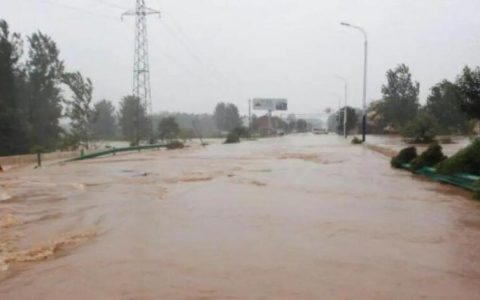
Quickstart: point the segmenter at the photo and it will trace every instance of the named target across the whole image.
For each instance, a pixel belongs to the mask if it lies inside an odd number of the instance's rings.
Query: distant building
[[[268,132],[268,115],[264,115],[253,120],[253,127],[257,129],[260,133],[267,134]],[[271,129],[276,131],[281,130],[286,130],[288,127],[287,123],[278,117],[272,115],[271,120]]]

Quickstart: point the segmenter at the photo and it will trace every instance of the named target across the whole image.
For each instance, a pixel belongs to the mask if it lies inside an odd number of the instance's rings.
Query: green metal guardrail
[[[429,167],[423,167],[417,170],[413,170],[413,173],[423,175],[429,178],[429,179],[449,184],[466,189],[472,191],[476,193],[480,193],[480,176],[470,174],[462,173],[458,173],[451,175],[446,175],[438,173],[435,168]],[[412,171],[410,164],[402,164],[402,168],[406,170]]]
[[[78,161],[95,158],[108,155],[114,155],[117,153],[135,151],[154,149],[167,148],[167,144],[153,144],[155,145],[150,145],[136,146],[130,147],[114,148],[107,150],[79,156],[80,157],[73,158],[66,161],[67,162]]]

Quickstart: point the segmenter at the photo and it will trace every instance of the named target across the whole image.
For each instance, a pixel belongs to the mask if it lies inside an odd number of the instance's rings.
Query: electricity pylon
[[[134,10],[130,10],[122,14],[122,20],[124,16],[135,16],[135,37],[134,56],[133,79],[133,95],[137,97],[144,106],[147,111],[147,114],[152,114],[152,105],[151,96],[148,45],[147,25],[147,21],[146,19],[148,15],[160,15],[160,12],[145,6],[145,0],[136,0],[136,6]],[[137,144],[139,138],[137,133]]]

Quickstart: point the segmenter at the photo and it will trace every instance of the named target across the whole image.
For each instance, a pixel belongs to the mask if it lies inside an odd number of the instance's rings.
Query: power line
[[[190,40],[183,31],[184,30],[179,29],[179,25],[172,27],[166,22],[162,22],[163,27],[166,29],[168,34],[174,38],[178,42],[181,47],[185,49],[189,56],[193,58],[204,70],[208,72],[211,77],[215,80],[218,86],[226,92],[227,92],[227,86],[229,86],[230,80],[220,72],[216,69],[212,63],[208,63],[198,54],[200,51],[193,49],[195,48],[189,40]],[[173,21],[172,17],[168,18]]]
[[[67,9],[81,13],[86,14],[100,18],[107,18],[113,20],[119,20],[108,15],[99,14],[88,10],[67,4],[66,4],[51,0],[40,0],[44,3],[55,6]]]
[[[105,5],[110,7],[119,9],[126,10],[128,9],[128,7],[120,5],[118,5],[118,4],[103,0],[95,0],[95,2],[99,2]]]

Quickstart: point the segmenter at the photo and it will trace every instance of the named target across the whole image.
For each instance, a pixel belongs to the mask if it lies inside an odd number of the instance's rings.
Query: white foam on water
[[[0,188],[0,202],[3,201],[10,199],[11,197],[1,186]]]

